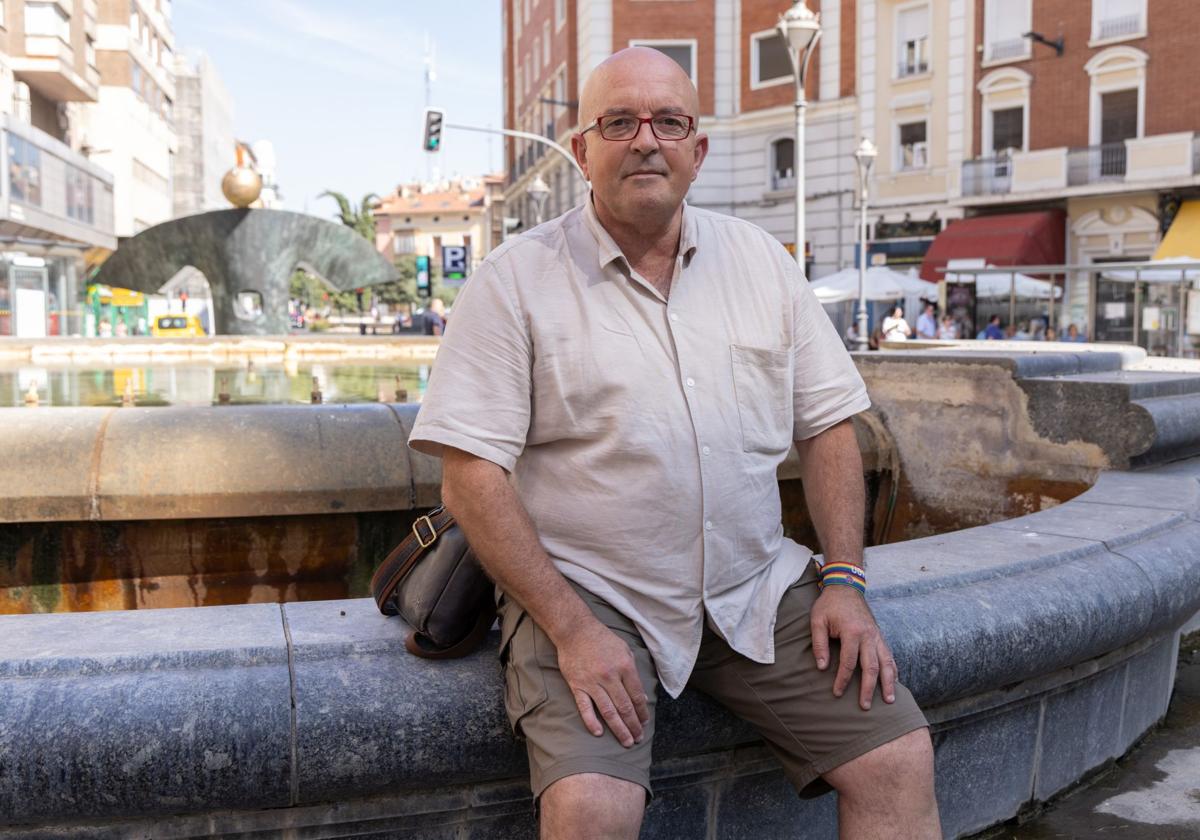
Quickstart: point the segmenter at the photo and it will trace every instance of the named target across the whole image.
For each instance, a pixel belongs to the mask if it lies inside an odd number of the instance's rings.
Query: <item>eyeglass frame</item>
[[[652,135],[661,142],[678,142],[687,138],[696,130],[696,118],[690,115],[671,112],[652,115],[648,117],[641,117],[625,113],[610,113],[598,115],[590,125],[580,131],[581,135],[595,129],[604,141],[611,142],[628,142],[636,138],[639,134],[643,124],[649,124]],[[610,117],[631,118],[637,120],[638,124],[634,132],[630,137],[619,140],[614,140],[604,136],[601,124],[601,120]],[[675,138],[666,138],[659,136],[653,124],[654,119],[671,116],[688,120],[688,130],[683,136]]]

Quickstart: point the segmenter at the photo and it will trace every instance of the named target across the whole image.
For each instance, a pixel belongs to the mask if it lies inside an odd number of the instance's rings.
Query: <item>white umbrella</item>
[[[865,296],[868,301],[888,301],[916,297],[932,300],[937,300],[937,285],[923,280],[912,273],[900,273],[883,266],[874,266],[867,269],[865,277]],[[857,268],[847,268],[812,282],[811,287],[820,302],[826,304],[857,300],[859,296],[859,272]]]
[[[1200,268],[1193,267],[1200,263],[1200,259],[1188,257],[1171,257],[1152,261],[1154,267],[1137,270],[1131,269],[1120,269],[1104,270],[1102,275],[1105,279],[1118,281],[1133,282],[1137,280],[1156,282],[1174,282],[1183,279],[1200,279]],[[1170,267],[1174,265],[1190,266],[1186,268]]]
[[[945,275],[946,282],[965,283],[976,283],[976,298],[1008,298],[1014,290],[1017,298],[1035,298],[1040,299],[1049,298],[1052,289],[1055,298],[1061,297],[1062,291],[1058,286],[1048,281],[1039,280],[1033,277],[1019,273],[1014,274],[1000,270],[993,272],[974,274],[953,273],[949,272]]]

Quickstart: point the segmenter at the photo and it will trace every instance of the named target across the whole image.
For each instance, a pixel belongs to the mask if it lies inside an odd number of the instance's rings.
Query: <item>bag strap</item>
[[[412,533],[390,552],[375,572],[371,580],[370,589],[380,611],[386,615],[392,614],[386,607],[395,589],[416,563],[446,530],[454,524],[454,518],[442,505],[425,515],[417,518],[412,525]]]
[[[432,646],[425,636],[415,631],[406,638],[405,647],[412,654],[425,659],[447,659],[463,657],[474,651],[484,641],[494,622],[496,615],[494,605],[481,610],[474,626],[465,638],[447,648],[439,648]]]

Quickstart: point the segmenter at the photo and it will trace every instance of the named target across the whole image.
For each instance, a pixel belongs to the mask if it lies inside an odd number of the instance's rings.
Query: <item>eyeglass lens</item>
[[[690,132],[690,121],[686,116],[667,114],[648,118],[641,118],[625,115],[613,115],[600,118],[599,127],[602,138],[609,140],[627,140],[633,138],[639,130],[643,122],[649,122],[655,136],[661,140],[677,140],[686,137]]]

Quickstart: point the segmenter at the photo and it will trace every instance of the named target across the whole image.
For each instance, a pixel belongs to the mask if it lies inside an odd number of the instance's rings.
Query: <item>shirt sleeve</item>
[[[425,394],[408,443],[414,450],[439,457],[446,445],[490,461],[511,472],[526,443],[531,407],[531,343],[526,321],[502,273],[490,262],[483,262],[459,294],[447,324]]]
[[[832,323],[794,260],[781,249],[783,269],[792,293],[793,414],[793,440],[806,440],[871,406],[863,380]]]

